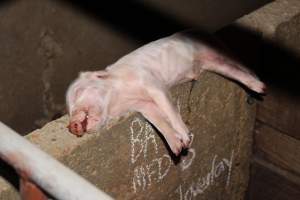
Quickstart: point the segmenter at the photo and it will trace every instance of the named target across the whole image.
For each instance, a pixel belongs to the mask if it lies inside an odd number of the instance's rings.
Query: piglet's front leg
[[[182,142],[185,148],[189,147],[190,143],[189,131],[187,127],[183,121],[180,114],[172,103],[167,94],[167,91],[163,90],[158,87],[152,86],[148,85],[150,86],[146,86],[146,89],[149,95],[155,103],[160,111],[163,113],[165,117],[172,127],[177,132],[176,137],[178,137]]]
[[[135,109],[141,113],[142,113],[144,117],[156,127],[162,134],[166,140],[171,150],[174,154],[178,156],[182,150],[182,149],[187,148],[186,144],[184,143],[180,134],[171,126],[167,120],[167,117],[162,113],[160,109],[156,104],[155,102],[151,101],[140,101],[137,105]]]

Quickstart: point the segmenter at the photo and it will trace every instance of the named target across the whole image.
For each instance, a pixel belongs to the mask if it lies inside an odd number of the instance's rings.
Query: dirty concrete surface
[[[247,186],[249,173],[249,156],[251,152],[252,138],[252,131],[255,114],[255,104],[251,105],[247,103],[247,95],[241,87],[232,82],[212,73],[204,73],[199,81],[178,86],[172,89],[173,101],[180,111],[185,121],[193,134],[193,142],[191,148],[184,153],[180,158],[176,158],[171,154],[163,139],[156,131],[140,114],[132,113],[121,119],[114,121],[97,133],[88,134],[81,138],[77,138],[67,131],[68,116],[66,116],[49,123],[41,129],[35,131],[26,137],[41,148],[55,157],[116,199],[202,199],[210,200],[215,199],[231,200],[242,199]],[[18,199],[17,195],[14,190],[5,183],[0,183],[0,199]]]

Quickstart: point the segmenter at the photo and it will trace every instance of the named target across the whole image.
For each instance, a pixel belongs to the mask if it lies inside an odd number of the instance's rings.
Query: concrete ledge
[[[190,83],[183,84],[173,89],[172,94],[175,103],[180,110],[185,121],[189,126],[194,135],[192,147],[188,152],[179,159],[172,157],[162,139],[151,126],[140,114],[132,114],[111,124],[99,132],[87,135],[81,138],[77,138],[67,132],[66,126],[69,119],[65,116],[48,124],[44,127],[29,134],[27,138],[77,172],[97,186],[117,199],[217,199],[242,199],[248,182],[249,164],[249,156],[251,152],[252,136],[252,130],[254,122],[255,106],[246,103],[246,94],[239,86],[214,74],[205,73],[200,80],[196,82],[194,86]],[[0,180],[0,199],[18,199],[17,195],[9,185]]]
[[[273,38],[277,27],[281,24],[290,20],[300,12],[300,0],[277,0],[272,2],[253,12],[239,19],[235,24],[253,31],[257,33],[261,33],[264,37],[264,38],[271,39]]]

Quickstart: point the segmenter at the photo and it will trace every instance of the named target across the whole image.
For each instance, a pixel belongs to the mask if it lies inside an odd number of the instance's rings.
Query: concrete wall
[[[47,122],[60,116],[64,113],[64,95],[68,84],[76,77],[78,72],[82,70],[92,70],[106,67],[106,66],[143,43],[174,32],[183,28],[200,27],[207,30],[213,31],[230,22],[234,19],[252,10],[267,1],[255,0],[227,0],[225,6],[223,0],[213,1],[202,0],[198,1],[189,1],[182,5],[181,1],[157,1],[153,0],[135,1],[110,1],[98,3],[92,3],[92,1],[76,1],[50,0],[24,0],[14,1],[3,1],[0,5],[0,42],[1,46],[0,57],[0,116],[1,120],[22,134],[41,127]]]
[[[244,198],[249,176],[249,160],[252,143],[252,132],[255,116],[255,104],[247,104],[247,94],[236,84],[212,73],[205,73],[194,85],[187,83],[177,87],[172,90],[173,101],[180,110],[184,120],[188,125],[194,136],[192,147],[178,159],[171,155],[163,140],[146,120],[140,114],[132,114],[122,119],[112,122],[105,128],[99,132],[87,135],[81,138],[77,138],[68,132],[67,127],[68,119],[67,115],[50,123],[44,127],[29,134],[27,138],[99,187],[116,199],[177,199],[181,200],[196,199],[206,199],[239,200]],[[0,179],[0,200],[18,199],[16,192],[5,180]]]
[[[300,0],[277,0],[240,19],[226,30],[231,29],[231,36],[240,44],[236,46],[239,53],[252,61],[249,62],[257,66],[258,72],[262,80],[266,81],[268,88],[268,94],[264,97],[264,101],[259,102],[257,112],[254,136],[254,154],[252,158],[252,173],[249,190],[249,199],[252,200],[262,199],[267,200],[298,200],[300,196],[300,96],[299,84],[300,64]]]
[[[258,106],[257,121],[254,136],[255,141],[251,182],[249,190],[250,192],[249,199],[254,200],[258,199],[273,200],[284,200],[282,199],[297,200],[300,196],[300,93],[299,88],[300,82],[299,78],[300,70],[300,2],[296,0],[278,0],[268,7],[268,15],[261,12],[252,16],[251,18],[261,22],[256,25],[268,24],[268,28],[260,28],[263,26],[257,26],[257,31],[261,33],[265,42],[263,49],[264,53],[262,70],[269,84],[269,95]],[[240,21],[252,21],[249,18]]]
[[[64,94],[68,84],[75,78],[79,70],[102,68],[131,50],[135,47],[127,38],[108,28],[65,6],[58,1],[38,0],[23,0],[3,3],[0,12],[0,39],[2,49],[0,55],[0,64],[1,68],[0,79],[0,91],[1,95],[0,112],[1,120],[23,134],[29,131],[41,126],[63,112],[64,106]]]

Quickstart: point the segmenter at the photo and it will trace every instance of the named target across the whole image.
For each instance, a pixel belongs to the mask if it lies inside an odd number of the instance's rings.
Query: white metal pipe
[[[61,200],[110,200],[112,198],[78,175],[76,173],[59,162],[46,153],[41,150],[34,145],[1,122],[0,123],[0,157],[13,166],[18,171],[25,172],[32,181],[40,187],[42,188],[54,197]]]

